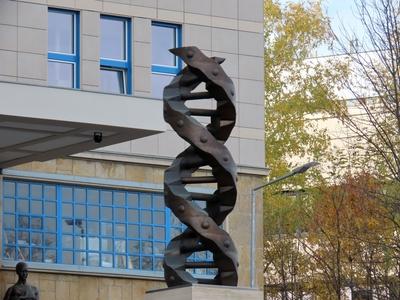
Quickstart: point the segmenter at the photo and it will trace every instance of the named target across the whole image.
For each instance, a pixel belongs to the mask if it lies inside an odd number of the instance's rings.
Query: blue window
[[[186,227],[175,218],[169,209],[165,207],[163,194],[154,192],[142,192],[76,185],[4,179],[3,187],[3,260],[15,261],[20,260],[43,263],[62,264],[132,270],[161,271],[164,251],[169,240],[183,231]],[[211,252],[200,252],[189,259],[193,261],[211,260]],[[206,270],[196,269],[196,274],[206,274]]]
[[[100,58],[100,86],[102,91],[105,92],[121,94],[131,94],[131,48],[130,44],[131,28],[131,23],[129,19],[101,15],[101,19]]]
[[[79,88],[79,13],[70,11],[55,9],[49,9],[48,14],[48,84],[51,86],[70,88]]]
[[[163,98],[163,88],[170,83],[172,79],[181,69],[181,60],[171,53],[170,54],[169,49],[179,47],[181,46],[181,27],[178,25],[169,24],[157,22],[153,22],[152,25],[152,96],[155,98]]]

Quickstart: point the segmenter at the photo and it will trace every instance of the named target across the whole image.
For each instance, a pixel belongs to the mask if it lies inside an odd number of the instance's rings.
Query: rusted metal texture
[[[226,217],[234,209],[237,193],[236,182],[237,176],[235,163],[225,144],[235,124],[236,115],[235,104],[235,89],[232,81],[220,66],[224,59],[216,57],[206,57],[197,47],[184,47],[169,50],[180,58],[187,64],[185,68],[180,72],[164,90],[164,118],[178,134],[182,138],[191,145],[178,155],[170,167],[165,171],[164,184],[165,202],[179,220],[187,226],[186,230],[180,235],[171,240],[166,250],[163,264],[166,282],[169,287],[195,283],[236,286],[238,279],[237,271],[238,265],[237,251],[231,237],[221,227]],[[195,279],[188,270],[197,268],[208,269],[216,269],[217,273],[213,279]],[[215,109],[195,109],[187,106],[189,101],[195,101],[202,99],[216,99]],[[204,183],[215,183],[216,189],[213,194],[194,193],[189,191],[187,187]],[[187,260],[192,254],[201,251],[210,251],[213,255],[213,261],[195,262]],[[211,176],[193,176],[193,172],[204,166],[211,166]],[[210,117],[210,122],[207,126],[203,126],[195,117]],[[205,92],[193,92],[201,83],[205,83]],[[207,202],[203,211],[194,200]]]

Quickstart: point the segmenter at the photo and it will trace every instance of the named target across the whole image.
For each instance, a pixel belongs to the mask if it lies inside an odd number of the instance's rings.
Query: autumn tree
[[[324,117],[335,108],[337,97],[334,91],[339,88],[340,78],[347,75],[346,65],[336,61],[320,63],[309,59],[310,55],[321,45],[330,40],[328,21],[322,11],[320,2],[316,1],[282,4],[276,0],[264,0],[265,20],[264,24],[265,46],[265,87],[266,161],[269,168],[271,177],[281,176],[301,160],[322,160],[328,156],[330,139],[326,131],[310,120],[310,116],[317,115]],[[298,176],[282,184],[277,184],[269,188],[265,194],[265,248],[265,264],[266,284],[268,291],[281,299],[297,299],[303,294],[308,292],[308,287],[304,284],[304,275],[307,275],[309,264],[306,257],[299,252],[295,234],[302,226],[302,210],[310,206],[307,197],[284,197],[281,192],[288,187],[304,187],[306,179],[304,176]]]
[[[383,180],[400,182],[400,46],[400,0],[355,0],[355,6],[354,17],[360,21],[361,30],[355,32],[347,31],[344,26],[339,32],[332,32],[336,39],[336,48],[343,59],[349,61],[351,76],[343,78],[343,84],[353,104],[350,110],[342,106],[337,108],[337,115],[344,123],[356,138],[351,141],[358,150],[359,167],[363,169],[368,168]]]

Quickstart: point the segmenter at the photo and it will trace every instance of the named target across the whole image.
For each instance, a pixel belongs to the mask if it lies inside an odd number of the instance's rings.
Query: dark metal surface
[[[179,155],[165,173],[164,184],[165,202],[179,220],[188,227],[181,235],[174,238],[167,247],[164,259],[165,280],[169,287],[173,286],[197,283],[236,286],[238,279],[237,270],[238,264],[237,251],[231,238],[220,226],[235,206],[237,192],[236,185],[236,166],[231,155],[224,144],[228,138],[235,124],[236,112],[234,104],[235,100],[235,89],[232,81],[220,66],[224,59],[216,57],[208,58],[197,47],[185,47],[169,50],[180,57],[187,65],[172,81],[164,90],[164,118],[178,134],[182,138],[191,145]],[[185,102],[200,99],[216,99],[216,109],[196,109],[187,107]],[[189,185],[196,185],[202,183],[216,183],[216,189],[213,194],[191,193],[185,188]],[[216,269],[217,273],[214,279],[196,279],[186,270],[195,268]],[[210,250],[213,254],[213,262],[191,262],[187,259],[195,252]],[[210,166],[212,176],[193,176],[194,172],[203,166]],[[206,126],[202,125],[194,116],[211,117],[211,122]],[[191,92],[204,82],[206,92]],[[193,200],[205,201],[207,207],[203,210]]]
[[[26,281],[28,276],[28,265],[24,262],[19,262],[16,266],[16,272],[18,276],[18,281],[12,286],[8,288],[4,296],[3,300],[39,300],[39,290],[34,286],[29,285]]]

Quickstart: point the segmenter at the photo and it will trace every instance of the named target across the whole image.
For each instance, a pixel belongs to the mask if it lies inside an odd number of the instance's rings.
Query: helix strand
[[[170,286],[197,283],[236,286],[238,281],[237,270],[238,264],[237,251],[231,237],[221,227],[226,217],[234,208],[237,194],[236,181],[236,166],[230,153],[224,144],[228,138],[235,124],[236,112],[234,104],[235,100],[235,92],[233,82],[219,65],[225,60],[217,57],[207,58],[197,47],[183,47],[169,50],[174,54],[181,58],[187,65],[172,81],[164,90],[164,118],[179,136],[191,145],[177,156],[170,167],[165,171],[164,184],[166,205],[187,228],[182,234],[171,240],[166,250],[163,264],[166,283]],[[200,99],[216,99],[216,109],[196,109],[190,108],[185,105],[187,101],[194,101]],[[193,193],[185,187],[203,183],[216,183],[217,188],[213,194]],[[217,269],[217,275],[212,279],[195,279],[188,270],[197,268],[210,269]],[[192,254],[201,251],[210,251],[213,255],[213,261],[193,262],[187,260]],[[193,172],[204,166],[211,166],[211,176],[193,176]],[[203,126],[195,117],[210,117],[211,121],[207,126]],[[201,83],[205,83],[206,92],[193,92]],[[194,201],[205,201],[206,209],[201,209]]]

